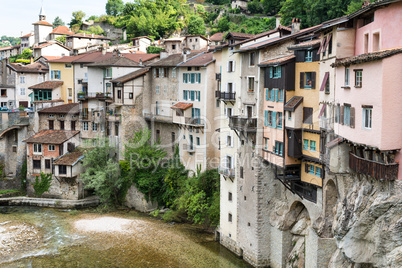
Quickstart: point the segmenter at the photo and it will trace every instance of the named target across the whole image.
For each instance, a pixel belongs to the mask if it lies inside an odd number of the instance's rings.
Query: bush
[[[150,54],[159,54],[163,49],[164,51],[164,49],[160,47],[150,46],[147,49],[147,53]]]
[[[52,174],[46,174],[41,172],[40,175],[40,180],[38,175],[37,177],[36,175],[35,182],[33,185],[35,192],[35,196],[39,197],[43,195],[44,192],[48,191],[51,185],[52,178]]]

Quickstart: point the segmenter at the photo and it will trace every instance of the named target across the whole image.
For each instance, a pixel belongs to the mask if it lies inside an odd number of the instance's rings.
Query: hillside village
[[[402,17],[402,0],[384,0],[365,4],[356,12],[304,29],[300,19],[294,18],[291,25],[281,25],[278,18],[275,29],[255,35],[235,32],[219,33],[210,36],[188,35],[154,41],[146,36],[134,37],[129,45],[109,45],[110,37],[73,33],[65,25],[52,29],[42,8],[33,33],[22,36],[20,48],[32,48],[34,57],[29,64],[9,63],[7,59],[19,51],[3,50],[0,72],[1,106],[0,155],[4,179],[0,180],[0,190],[24,187],[19,178],[24,161],[27,166],[27,195],[33,197],[35,177],[42,173],[52,173],[52,184],[44,197],[77,200],[92,195],[79,178],[83,171],[82,160],[98,138],[107,138],[116,149],[118,160],[124,160],[124,147],[134,136],[135,132],[145,129],[150,130],[152,143],[159,143],[170,158],[178,145],[181,162],[192,172],[218,169],[220,176],[220,222],[215,234],[220,243],[255,267],[353,267],[359,264],[369,267],[398,267],[402,263],[400,239],[402,160],[401,94],[402,75],[402,34],[399,23]],[[149,202],[134,184],[127,193],[126,206],[146,212],[156,208],[155,202]],[[146,54],[149,45],[164,49],[158,54]],[[67,35],[65,46],[54,39],[58,36]]]

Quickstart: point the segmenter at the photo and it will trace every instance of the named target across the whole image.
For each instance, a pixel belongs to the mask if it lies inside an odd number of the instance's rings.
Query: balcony
[[[235,177],[235,170],[233,168],[219,167],[219,174],[220,174],[226,177],[233,178]]]
[[[92,93],[84,92],[80,92],[76,95],[78,95],[78,100],[83,100],[92,98],[101,99],[111,99],[111,94],[109,93],[96,93],[90,92]]]
[[[195,145],[191,144],[184,143],[182,147],[183,149],[183,151],[188,151],[186,152],[193,153],[195,151],[194,146]]]
[[[186,117],[185,118],[185,124],[188,125],[195,126],[197,127],[204,126],[204,120],[200,118]]]
[[[331,124],[331,122],[330,118],[327,118],[321,117],[319,123],[321,129],[330,130],[334,129],[333,128],[333,124]]]
[[[386,180],[396,180],[398,177],[398,170],[399,164],[395,163],[387,164],[365,159],[358,156],[350,152],[349,155],[349,167],[357,173],[368,175],[376,179],[381,181]]]
[[[215,92],[215,96],[218,100],[225,101],[235,101],[236,99],[236,93],[234,92],[229,92],[217,91]]]
[[[234,130],[248,132],[256,132],[257,130],[257,118],[246,117],[236,116],[231,116],[229,119],[229,127]]]
[[[173,117],[171,116],[160,115],[156,115],[152,113],[144,113],[143,116],[145,120],[149,121],[165,123],[173,123]]]
[[[121,115],[119,114],[111,114],[107,115],[107,120],[110,122],[120,122],[121,120]]]

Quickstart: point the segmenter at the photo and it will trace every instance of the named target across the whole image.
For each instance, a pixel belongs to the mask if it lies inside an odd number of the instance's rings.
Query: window
[[[292,112],[290,111],[288,111],[288,120],[292,120]]]
[[[315,177],[316,176],[321,178],[322,170],[322,168],[318,167],[316,167],[315,173]]]
[[[303,123],[306,124],[313,124],[313,108],[305,107],[303,107]]]
[[[270,67],[270,78],[281,78],[281,66],[276,66],[274,67]]]
[[[88,122],[83,122],[83,129],[84,131],[88,131]]]
[[[112,78],[112,68],[106,68],[104,71],[104,78]]]
[[[305,62],[312,62],[313,51],[306,51],[305,56]]]
[[[349,67],[345,67],[345,86],[349,86]]]
[[[282,112],[277,112],[277,121],[276,119],[277,123],[277,128],[280,129],[282,128]]]
[[[54,128],[54,120],[48,120],[49,126],[49,130],[53,130]]]
[[[42,145],[40,144],[33,144],[33,153],[36,154],[42,154]]]
[[[133,93],[129,93],[129,99],[133,99]]]
[[[328,76],[325,86],[324,91],[327,95],[328,94],[330,93],[330,77]]]
[[[25,88],[20,88],[20,95],[23,96],[25,95]]]
[[[373,33],[373,52],[379,51],[380,49],[380,34],[378,31],[377,33]]]
[[[275,154],[280,155],[278,156],[283,156],[283,143],[278,141],[275,141],[275,146],[273,152]]]
[[[157,85],[155,89],[156,93],[156,94],[160,94],[160,87],[158,86]]]
[[[228,192],[228,201],[232,201],[232,193],[230,192]]]
[[[232,108],[227,108],[227,116],[230,117],[232,116]]]
[[[25,77],[24,76],[20,76],[20,84],[24,84],[25,82]]]
[[[196,142],[197,146],[200,146],[200,137],[196,137]]]
[[[314,141],[310,140],[310,151],[316,151],[316,141]]]
[[[251,66],[255,66],[255,52],[251,52],[249,55],[249,65]]]
[[[309,150],[309,140],[307,139],[303,139],[303,150]]]
[[[176,49],[176,45],[172,44],[172,50],[175,50]]]
[[[67,64],[66,62],[65,67],[67,69],[71,69],[72,67],[72,65],[71,64]]]
[[[117,93],[117,98],[120,99],[121,99],[121,90],[118,90]]]
[[[55,151],[55,145],[49,145],[48,148],[49,151]]]
[[[192,67],[187,67],[187,71],[192,71]]]
[[[158,115],[160,114],[159,102],[157,101],[156,100],[155,107],[155,114]]]
[[[98,129],[98,124],[96,123],[92,123],[93,128],[91,129],[96,132]]]
[[[51,168],[51,164],[50,159],[45,159],[45,169],[50,169]]]
[[[33,169],[41,169],[41,160],[33,160]]]
[[[368,33],[364,35],[364,53],[368,53],[368,47],[369,39],[369,35]]]
[[[72,90],[72,88],[68,88],[68,97],[71,99],[73,95]]]
[[[355,87],[361,87],[362,85],[362,70],[355,70]]]
[[[363,122],[363,128],[367,129],[371,129],[372,127],[372,108],[363,108],[363,118],[362,116]]]
[[[67,166],[65,165],[59,165],[59,175],[66,175],[67,173]]]
[[[349,126],[350,126],[350,112],[351,106],[346,104],[344,106],[344,125]]]
[[[172,132],[171,135],[171,140],[172,148],[172,152],[176,151],[175,150],[175,145],[176,147],[175,143],[176,141],[175,136],[175,132]]]
[[[228,215],[228,221],[231,222],[232,222],[232,215],[230,212]]]
[[[115,136],[119,136],[119,124],[117,123],[116,122],[114,126],[115,128]]]
[[[227,68],[228,72],[234,72],[234,62],[232,61],[228,61],[228,70]]]
[[[269,139],[268,138],[264,138],[264,149],[267,150],[268,150],[268,141]]]
[[[159,76],[160,78],[160,69],[159,68],[155,68],[154,71],[154,76],[158,78]]]
[[[278,89],[277,94],[277,101],[279,102],[283,102],[283,89]]]
[[[109,93],[111,92],[111,83],[106,83],[106,92]]]
[[[61,78],[61,72],[58,70],[52,70],[51,73],[51,79],[60,80]]]
[[[248,77],[248,91],[250,92],[254,92],[254,77]]]
[[[1,89],[1,97],[7,97],[7,89]]]
[[[309,165],[309,172],[307,173],[314,175],[315,175],[315,169],[314,165]]]
[[[305,73],[305,77],[304,82],[305,80],[304,88],[311,88],[312,84],[312,74],[311,72],[307,72]]]
[[[74,131],[76,130],[76,121],[71,121],[71,130]]]
[[[60,130],[64,130],[64,121],[60,121]]]
[[[176,78],[176,68],[173,68],[172,71],[172,78]]]
[[[227,138],[227,143],[226,143],[228,147],[232,147],[232,136],[228,135]]]

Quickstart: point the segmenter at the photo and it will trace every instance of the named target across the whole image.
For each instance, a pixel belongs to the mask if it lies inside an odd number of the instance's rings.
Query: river
[[[88,210],[81,211],[71,210],[64,210],[30,207],[0,207],[0,267],[251,267],[246,263],[213,240],[214,236],[193,225],[167,223],[138,212],[130,210],[101,214]]]

